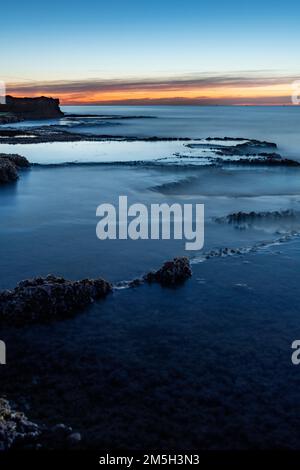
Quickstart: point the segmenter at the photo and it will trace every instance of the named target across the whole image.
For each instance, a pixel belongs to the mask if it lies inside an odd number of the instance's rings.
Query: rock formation
[[[96,300],[104,297],[113,289],[111,284],[102,279],[85,279],[78,281],[70,281],[60,277],[56,277],[51,274],[44,278],[40,277],[20,282],[15,289],[0,292],[0,323],[17,326],[21,326],[30,323],[40,322],[69,317],[81,310]]]
[[[31,98],[16,98],[9,95],[6,98],[6,104],[0,105],[0,116],[3,112],[2,118],[5,119],[5,114],[8,115],[9,119],[31,119],[43,119],[58,118],[63,116],[64,114],[60,109],[59,104],[59,100],[57,99],[41,96],[43,97]]]
[[[12,182],[17,180],[19,176],[18,175],[18,169],[28,168],[30,165],[29,161],[24,157],[17,154],[0,154],[0,185]]]
[[[241,211],[233,213],[223,217],[218,217],[214,219],[217,223],[225,223],[230,225],[251,224],[255,222],[266,221],[290,220],[294,220],[299,217],[299,213],[291,209],[285,209],[287,210],[271,211],[267,211],[257,212],[253,211],[249,212],[245,212]]]
[[[192,273],[189,260],[187,257],[177,257],[173,259],[175,260],[165,262],[161,268],[157,271],[151,272],[144,276],[145,281],[150,283],[155,282],[159,283],[164,286],[174,286],[180,284],[192,276]]]
[[[72,428],[68,427],[63,424],[59,424],[49,427],[45,425],[39,425],[30,421],[24,413],[13,410],[11,404],[5,399],[0,399],[0,451],[18,449],[56,449],[77,448],[81,440],[81,434],[72,432]]]

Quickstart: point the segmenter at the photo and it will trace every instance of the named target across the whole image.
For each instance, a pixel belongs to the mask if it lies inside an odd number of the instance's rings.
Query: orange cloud
[[[153,102],[160,103],[177,104],[184,101],[189,104],[290,104],[291,84],[298,77],[281,77],[265,76],[261,73],[243,74],[236,75],[232,74],[217,74],[213,75],[205,74],[162,79],[127,79],[68,81],[22,84],[8,84],[8,93],[18,96],[34,96],[47,95],[59,97],[62,104],[126,104],[134,102],[135,104]]]

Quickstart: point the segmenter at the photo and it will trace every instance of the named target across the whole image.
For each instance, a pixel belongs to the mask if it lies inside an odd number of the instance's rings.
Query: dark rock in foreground
[[[14,290],[7,290],[0,292],[0,323],[18,326],[26,324],[47,321],[69,317],[78,311],[83,309],[98,299],[104,298],[112,289],[111,284],[102,279],[86,279],[78,281],[70,281],[62,278],[49,275],[44,278],[36,278],[20,282]]]
[[[18,169],[28,168],[30,165],[29,161],[24,157],[17,154],[0,154],[0,184],[4,184],[16,181],[18,178]]]
[[[192,276],[192,273],[189,260],[187,257],[178,257],[173,260],[166,262],[163,265],[158,271],[151,272],[144,276],[145,281],[150,283],[155,282],[159,283],[164,286],[174,286],[182,283],[186,280]]]
[[[78,433],[73,433],[72,428],[68,427],[63,424],[59,424],[51,427],[36,424],[32,422],[21,412],[14,411],[8,401],[4,399],[0,399],[0,451],[14,449],[56,449],[77,448],[81,440],[81,435]]]

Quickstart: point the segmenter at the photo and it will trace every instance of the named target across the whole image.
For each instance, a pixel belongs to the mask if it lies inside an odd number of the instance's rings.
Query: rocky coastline
[[[12,122],[16,122],[26,120],[47,119],[63,117],[64,113],[60,110],[59,101],[60,100],[43,96],[34,98],[19,98],[7,95],[5,104],[0,104],[0,124],[6,124]]]
[[[69,281],[49,274],[46,278],[37,278],[20,282],[15,289],[0,292],[0,321],[2,325],[18,327],[29,324],[67,318],[82,310],[95,301],[105,298],[113,289],[112,284],[102,279],[91,280],[87,279],[79,281]],[[73,449],[80,448],[82,438],[80,433],[75,432],[69,427],[63,424],[58,424],[54,426],[39,425],[29,420],[25,414],[16,410],[6,398],[0,398],[0,450],[23,449]],[[158,271],[154,271],[144,276],[144,280],[149,283],[157,282],[164,286],[173,286],[181,284],[192,275],[189,260],[183,257],[165,263]],[[133,282],[130,287],[138,284]]]
[[[265,248],[270,242],[260,242],[251,247],[231,248],[224,247],[212,250],[191,261],[186,257],[178,257],[164,263],[159,269],[151,271],[140,278],[120,283],[115,285],[101,278],[95,279],[70,280],[50,274],[45,277],[38,277],[21,281],[14,289],[0,291],[0,323],[1,327],[15,328],[30,327],[35,324],[54,322],[70,318],[87,310],[94,302],[102,301],[117,288],[136,288],[140,286],[157,284],[163,288],[176,288],[184,284],[192,275],[191,264],[206,260],[248,254]],[[125,141],[145,141],[149,142],[166,141],[186,141],[186,147],[195,150],[203,148],[213,150],[212,165],[300,166],[299,162],[283,157],[276,151],[277,147],[275,143],[248,139],[209,137],[205,139],[175,138],[167,137],[163,138],[153,137],[145,138],[103,135],[90,135],[65,131],[56,126],[43,126],[29,130],[8,128],[0,129],[0,144],[25,144],[55,142],[100,141],[106,140]],[[78,449],[82,444],[82,435],[64,424],[50,426],[33,422],[24,413],[17,411],[16,405],[5,398],[0,398],[0,450],[23,449]],[[59,101],[41,97],[33,100],[38,101],[17,101],[8,99],[8,108],[0,110],[0,124],[7,124],[28,119],[59,118],[65,115],[59,110]],[[270,212],[239,212],[213,219],[216,223],[233,225],[235,227],[249,227],[255,222],[263,220],[295,219],[296,212],[287,210]],[[0,185],[12,183],[18,180],[19,172],[32,166],[27,159],[17,154],[0,154]],[[282,243],[300,234],[294,232],[278,237],[275,243]],[[156,161],[142,164],[155,165],[164,164]],[[140,162],[129,162],[123,164],[134,165]]]
[[[0,291],[0,324],[19,327],[29,324],[47,322],[71,317],[78,312],[82,311],[92,303],[106,297],[114,288],[113,284],[103,279],[85,279],[77,281],[72,281],[49,274],[47,277],[39,277],[22,281],[12,290],[8,290]],[[170,261],[165,262],[159,270],[148,273],[140,280],[136,280],[128,282],[128,287],[134,287],[143,283],[143,281],[150,283],[156,282],[166,287],[170,287],[183,284],[192,274],[188,257],[178,257]]]
[[[59,142],[72,142],[85,141],[90,142],[113,141],[136,142],[167,142],[184,141],[188,142],[194,140],[188,137],[159,137],[155,136],[149,137],[137,137],[131,136],[103,134],[97,135],[67,131],[60,128],[54,125],[42,126],[28,130],[24,129],[4,128],[0,129],[0,143],[11,144],[33,144]]]

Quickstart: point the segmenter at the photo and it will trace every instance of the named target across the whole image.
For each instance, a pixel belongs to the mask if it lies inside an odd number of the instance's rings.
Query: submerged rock
[[[54,319],[65,318],[71,316],[76,312],[81,310],[96,300],[103,298],[112,290],[112,285],[103,279],[86,279],[78,281],[72,281],[59,277],[49,275],[44,278],[36,278],[20,282],[15,289],[0,292],[0,323],[16,325],[47,321]]]
[[[77,448],[81,440],[81,434],[73,432],[72,428],[61,424],[50,427],[43,425],[39,425],[30,421],[24,413],[13,410],[9,401],[0,398],[0,450],[21,449],[54,449]]]
[[[183,282],[192,276],[192,273],[189,260],[187,257],[178,257],[173,259],[175,260],[165,262],[161,268],[157,271],[151,272],[144,276],[145,281],[149,283],[157,282],[164,286],[172,286],[177,285]]]
[[[16,181],[19,177],[18,173],[18,169],[21,169],[30,167],[30,163],[26,158],[17,154],[0,154],[0,184],[5,184]]]

